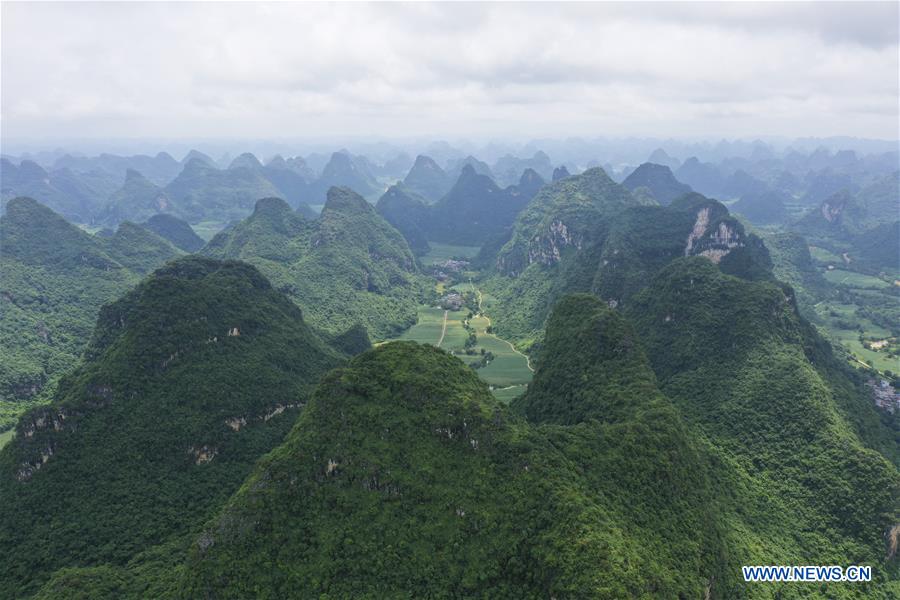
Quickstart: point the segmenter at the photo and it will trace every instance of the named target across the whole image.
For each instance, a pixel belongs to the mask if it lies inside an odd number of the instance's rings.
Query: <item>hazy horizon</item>
[[[5,149],[31,146],[48,150],[69,140],[96,143],[149,141],[230,143],[237,140],[306,141],[451,139],[524,141],[542,138],[760,139],[846,136],[894,141],[899,137],[898,3],[806,3],[468,4],[86,4],[2,3],[2,141]]]

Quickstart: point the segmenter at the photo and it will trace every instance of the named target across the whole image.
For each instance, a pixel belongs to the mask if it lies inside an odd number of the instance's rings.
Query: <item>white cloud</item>
[[[2,56],[0,110],[4,137],[280,136],[455,134],[467,136],[605,134],[721,136],[800,135],[855,135],[893,139],[898,134],[898,7],[897,3],[579,4],[187,4],[4,3],[2,9]]]

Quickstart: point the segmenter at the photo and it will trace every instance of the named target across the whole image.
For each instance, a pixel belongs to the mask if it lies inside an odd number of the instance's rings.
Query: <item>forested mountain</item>
[[[491,177],[477,173],[474,167],[467,164],[463,168],[459,178],[449,191],[438,202],[428,205],[423,197],[410,190],[406,184],[393,186],[378,202],[377,211],[402,232],[417,255],[427,252],[427,240],[454,245],[480,245],[504,233],[512,224],[520,210],[525,206],[544,184],[543,179],[530,168],[523,174],[518,185],[500,189]]]
[[[430,248],[428,240],[429,221],[431,210],[426,199],[409,189],[403,182],[390,187],[378,201],[376,205],[376,211],[402,234],[407,241],[412,251],[417,255],[422,255],[428,252]]]
[[[829,236],[848,236],[856,234],[860,231],[865,214],[863,209],[849,191],[841,190],[828,197],[817,209],[812,209],[801,219],[796,223],[795,228],[800,232],[808,235]]]
[[[492,237],[501,233],[512,224],[520,210],[529,202],[544,182],[532,169],[525,172],[517,185],[501,189],[489,176],[478,174],[472,166],[466,164],[459,178],[447,194],[432,207],[426,228],[430,240],[459,245],[480,245]]]
[[[821,586],[833,598],[890,598],[894,590],[882,532],[894,522],[900,481],[896,467],[869,446],[887,442],[876,415],[797,314],[782,286],[723,275],[710,260],[679,258],[653,278],[627,311],[612,310],[593,294],[562,297],[551,314],[533,385],[510,409],[497,402],[470,368],[437,348],[406,342],[387,343],[323,377],[284,442],[258,462],[248,477],[227,502],[217,493],[201,529],[195,525],[203,514],[171,526],[160,543],[127,564],[60,570],[43,589],[49,598],[75,591],[113,589],[119,597],[279,597],[393,595],[524,597],[778,597],[778,586],[743,582],[739,566],[764,562],[875,565],[872,584]],[[206,470],[211,483],[227,456],[224,444],[197,457],[171,458],[176,475]],[[75,439],[28,476],[38,481],[55,483]],[[163,386],[178,375],[174,370],[149,381]],[[72,416],[49,439],[68,437]],[[249,438],[253,426],[248,418],[237,430]],[[235,433],[226,429],[221,438],[235,444]],[[736,338],[722,322],[736,322]],[[8,461],[24,444],[1,455]],[[712,307],[709,297],[727,300]]]
[[[204,240],[197,235],[188,223],[173,216],[168,214],[158,214],[151,217],[140,225],[167,240],[176,247],[185,252],[191,253],[197,251],[205,245]]]
[[[216,218],[222,220],[241,218],[249,214],[258,199],[279,195],[278,189],[258,171],[247,167],[238,167],[221,170],[211,166],[199,159],[192,159],[184,167],[180,174],[164,188],[173,205],[169,212],[190,222],[197,222],[207,218]]]
[[[601,168],[593,168],[579,175],[559,180],[543,188],[518,215],[511,238],[503,248],[498,258],[498,265],[501,272],[514,275],[520,273],[530,265],[537,263],[552,264],[559,261],[563,250],[581,246],[587,236],[591,236],[606,217],[626,207],[640,204],[626,189],[613,182]]]
[[[239,487],[256,460],[280,442],[316,380],[327,370],[339,364],[341,357],[318,339],[304,322],[299,309],[250,265],[188,257],[165,266],[119,300],[102,309],[82,366],[62,380],[51,405],[33,409],[18,422],[16,439],[0,453],[0,538],[7,541],[0,550],[0,596],[18,598],[32,592],[57,569],[72,567],[120,566],[143,552],[194,530]]]
[[[334,152],[325,167],[320,178],[310,183],[303,198],[307,204],[315,205],[325,203],[328,191],[333,187],[345,187],[366,198],[375,197],[384,189],[375,179],[372,173],[353,157],[344,152]]]
[[[608,178],[601,169],[597,168],[546,186],[518,217],[511,240],[499,250],[496,260],[496,272],[486,286],[499,300],[497,329],[524,342],[539,338],[544,320],[556,298],[569,292],[594,292],[614,306],[626,302],[659,269],[678,256],[704,255],[728,272],[751,278],[767,277],[772,263],[760,238],[745,232],[743,226],[731,216],[723,205],[698,194],[687,194],[666,207],[648,205]]]
[[[662,205],[668,205],[676,198],[692,191],[691,187],[681,183],[677,180],[668,166],[648,162],[641,165],[626,178],[622,183],[624,187],[634,192],[640,188],[646,189],[652,198]]]
[[[711,577],[719,576],[716,560],[722,549],[705,514],[704,481],[677,424],[660,424],[660,400],[647,367],[621,400],[634,402],[632,414],[609,415],[606,423],[593,422],[577,427],[533,427],[508,412],[461,362],[434,348],[408,343],[392,343],[367,353],[324,379],[284,445],[262,461],[244,488],[193,542],[185,588],[189,596],[241,597],[261,591],[274,597],[415,595],[430,597],[484,595],[492,597],[601,597],[653,591],[664,596],[701,595]],[[652,442],[668,449],[655,455],[645,444]],[[623,574],[614,566],[625,562],[636,567]],[[655,476],[664,474],[667,485],[660,486]],[[624,529],[633,535],[623,539],[617,532]]]
[[[358,324],[363,324],[373,338],[381,338],[415,324],[416,306],[424,289],[417,273],[415,258],[403,236],[379,215],[361,196],[346,188],[331,188],[319,219],[311,221],[294,212],[282,199],[270,198],[259,201],[250,217],[214,237],[202,252],[211,257],[244,260],[256,266],[303,309],[307,322],[331,334],[341,333]]]
[[[4,401],[19,401],[36,396],[47,383],[74,366],[90,338],[93,325],[101,305],[114,300],[138,282],[140,276],[181,253],[176,248],[152,232],[125,222],[111,238],[100,238],[88,234],[32,199],[18,198],[10,201],[5,215],[0,218],[0,262],[3,274],[0,295],[3,310],[0,314],[0,347],[3,357],[0,373],[0,395]]]
[[[5,210],[0,226],[0,598],[301,598],[386,597],[799,599],[810,597],[891,600],[900,594],[900,471],[896,279],[900,274],[900,183],[890,156],[816,149],[774,151],[766,144],[634,145],[625,162],[589,143],[486,146],[484,154],[443,142],[431,145],[415,162],[389,144],[266,162],[247,152],[218,160],[194,151],[161,183],[167,156],[72,158],[2,163]],[[743,582],[741,565],[871,565],[871,583],[767,584]],[[93,218],[81,229],[34,199],[8,197],[7,176]],[[121,170],[104,212],[76,190],[91,178],[85,168],[96,169],[98,188]],[[613,164],[621,185],[597,166]],[[561,159],[556,170],[540,146]],[[690,189],[719,193],[726,204]],[[405,181],[384,188],[408,167]]]
[[[454,181],[434,160],[427,156],[419,155],[403,181],[407,188],[431,202],[435,202],[445,195],[453,185]]]
[[[96,219],[97,223],[113,226],[124,220],[141,221],[146,220],[152,216],[175,208],[171,199],[163,188],[156,185],[137,171],[130,169],[126,173],[125,181],[122,187],[110,196],[108,204]]]
[[[93,214],[100,210],[111,191],[111,181],[109,176],[96,175],[89,177],[77,177],[70,170],[65,169],[49,172],[33,161],[24,160],[18,166],[3,157],[0,161],[0,200],[4,206],[10,199],[18,197],[32,197],[72,221],[79,222],[89,222]]]

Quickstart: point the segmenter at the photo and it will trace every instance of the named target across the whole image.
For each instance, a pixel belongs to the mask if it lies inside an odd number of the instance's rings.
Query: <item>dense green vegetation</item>
[[[242,263],[187,257],[163,267],[121,299],[103,308],[83,365],[62,380],[51,404],[32,410],[20,420],[14,440],[0,452],[0,562],[0,588],[2,597],[21,597],[33,592],[53,572],[64,567],[97,567],[93,570],[59,574],[64,581],[99,579],[109,584],[107,575],[152,546],[165,543],[195,529],[237,489],[258,457],[280,443],[312,386],[324,372],[340,363],[340,355],[327,347],[302,320],[300,310],[254,268]],[[50,589],[62,583],[55,577]]]
[[[116,298],[136,284],[142,275],[181,253],[154,233],[125,222],[110,239],[91,236],[34,200],[19,197],[8,202],[6,213],[0,220],[0,265],[3,275],[0,285],[0,302],[3,306],[0,325],[0,430],[9,429],[24,406],[17,403],[37,396],[45,386],[74,366],[89,340],[100,306]]]
[[[286,293],[302,308],[309,323],[330,334],[340,334],[358,324],[364,325],[372,339],[382,339],[397,334],[415,323],[417,306],[425,294],[424,279],[418,275],[415,258],[401,234],[388,223],[359,195],[346,188],[332,188],[319,218],[311,222],[294,211],[282,200],[275,198],[260,200],[251,216],[212,239],[202,252],[207,256],[244,260],[258,267],[278,288]]]
[[[799,559],[824,564],[858,563],[880,565],[880,578],[896,577],[896,563],[884,563],[884,534],[898,517],[897,433],[887,428],[864,387],[851,371],[832,356],[830,348],[800,316],[786,286],[772,282],[752,282],[724,275],[709,262],[694,258],[677,260],[659,274],[648,288],[639,294],[627,309],[663,389],[733,471],[725,484],[739,495],[759,496],[758,512],[743,529],[755,548],[755,558],[744,564],[755,564],[764,557],[768,564],[796,564]]]
[[[666,516],[703,503],[701,486],[690,456],[679,450],[653,455],[641,449],[652,435],[661,443],[671,442],[663,424],[651,434],[625,424],[601,436],[595,427],[538,431],[503,410],[471,370],[439,349],[399,341],[379,347],[325,378],[284,445],[265,458],[240,492],[193,543],[184,596],[286,598],[367,596],[484,597],[500,598],[661,596],[701,596],[713,569],[703,558],[716,553],[715,532],[705,523],[702,509],[677,524]],[[622,462],[652,464],[653,470],[629,471]],[[661,486],[656,476],[664,474],[668,485]],[[655,507],[664,512],[647,520]],[[618,450],[601,456],[604,447]]]
[[[107,205],[96,221],[112,226],[124,220],[143,221],[158,213],[168,210],[172,207],[172,201],[164,189],[149,180],[136,170],[127,169],[124,185],[111,195]]]
[[[280,195],[276,187],[256,170],[246,167],[220,170],[197,158],[189,160],[183,170],[175,179],[164,188],[167,195],[172,201],[168,211],[192,223],[213,217],[225,221],[242,218],[251,212],[258,199]]]
[[[190,253],[197,251],[205,245],[205,241],[199,236],[194,231],[188,223],[168,214],[156,214],[140,225],[152,231],[161,237],[167,240],[182,251]]]
[[[727,207],[680,184],[670,171],[681,162],[659,149],[619,186],[601,169],[553,169],[548,155],[500,157],[494,166],[435,145],[445,170],[424,156],[372,206],[388,180],[409,169],[409,155],[381,165],[346,151],[309,157],[317,173],[299,158],[261,163],[250,153],[218,161],[193,151],[179,167],[171,157],[61,157],[53,170],[2,159],[4,212],[0,227],[0,598],[342,598],[347,597],[888,599],[899,598],[900,413],[878,408],[872,392],[900,388],[900,222],[896,219],[898,175],[873,156],[738,158],[718,166],[689,158],[677,172],[693,185],[739,199]],[[746,584],[741,564],[870,565],[875,579],[869,584]],[[9,195],[17,186],[32,190],[81,222],[98,215],[97,198],[113,197],[102,220],[76,227],[37,201]],[[106,165],[92,176],[84,165]]]
[[[418,256],[426,254],[431,249],[424,226],[429,217],[430,212],[426,200],[400,183],[391,187],[378,201],[376,205],[376,211],[402,234],[407,241],[412,251]]]
[[[644,287],[653,274],[677,257],[687,255],[702,255],[720,264],[723,270],[749,278],[769,278],[771,262],[762,241],[754,235],[746,233],[742,224],[732,217],[723,205],[698,194],[686,194],[665,207],[646,205],[610,180],[601,169],[595,169],[578,176],[569,177],[544,188],[518,217],[512,239],[501,248],[496,259],[497,271],[484,282],[485,289],[499,300],[495,311],[498,333],[526,344],[538,339],[545,320],[555,300],[568,292],[594,292],[612,305],[626,303],[633,294]]]
[[[121,179],[114,180],[108,176],[76,176],[70,169],[61,169],[49,172],[33,161],[23,160],[18,166],[5,158],[0,158],[0,181],[2,185],[0,192],[0,205],[5,206],[7,202],[17,197],[30,197],[36,199],[56,212],[75,222],[89,222],[92,216],[102,208],[106,200]]]

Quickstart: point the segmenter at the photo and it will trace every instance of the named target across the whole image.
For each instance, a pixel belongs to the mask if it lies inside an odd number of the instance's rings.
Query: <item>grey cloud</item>
[[[653,135],[832,135],[893,136],[898,128],[898,5],[894,3],[766,3],[432,4],[307,4],[189,3],[41,4],[3,3],[0,108],[4,138],[65,135],[137,137],[150,134],[176,137],[234,135],[245,136],[415,133],[485,135],[528,132],[533,136],[602,133]]]

